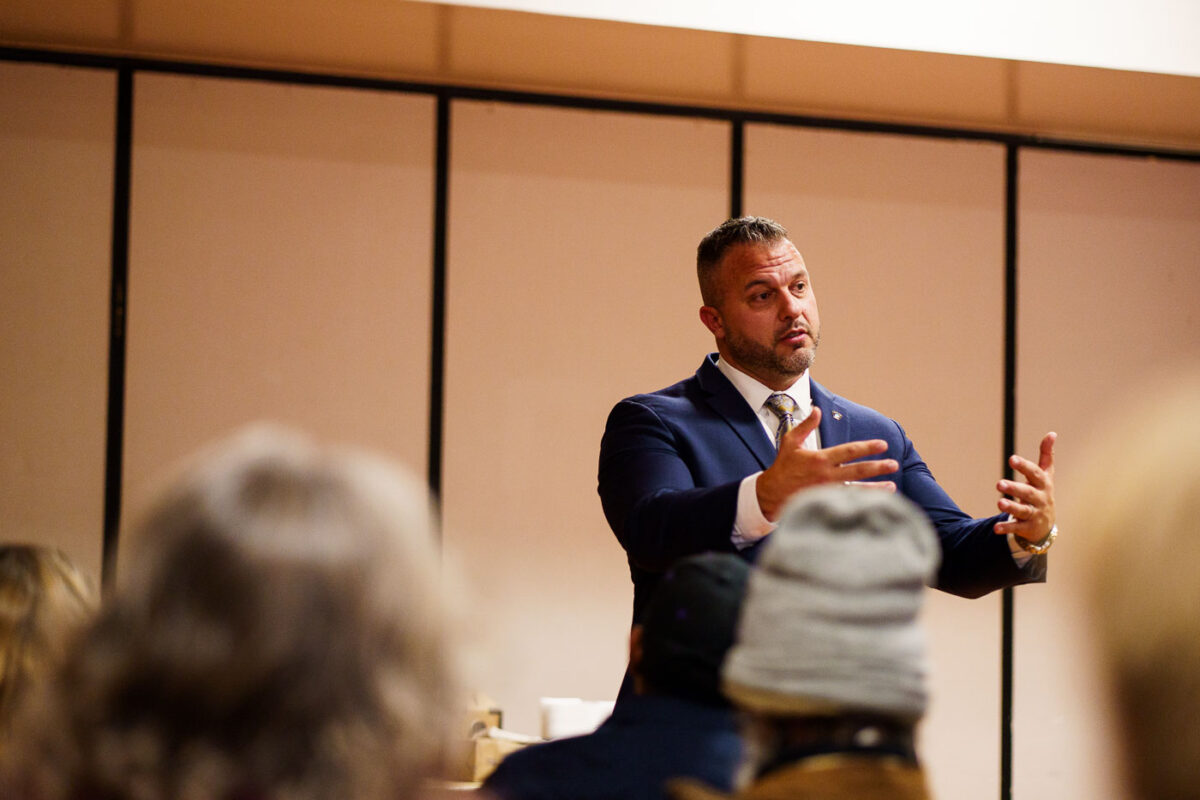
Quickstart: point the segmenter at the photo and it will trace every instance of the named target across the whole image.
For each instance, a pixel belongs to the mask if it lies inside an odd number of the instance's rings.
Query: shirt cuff
[[[1009,533],[1005,535],[1015,564],[1019,569],[1023,567],[1035,557],[1018,544],[1015,534]],[[1010,513],[1007,518],[1008,521],[1013,521],[1014,519]]]
[[[756,543],[775,529],[776,525],[765,518],[758,503],[756,489],[756,482],[761,472],[756,472],[743,479],[739,487],[736,514],[730,540],[739,551]],[[1021,550],[1026,556],[1030,555]]]

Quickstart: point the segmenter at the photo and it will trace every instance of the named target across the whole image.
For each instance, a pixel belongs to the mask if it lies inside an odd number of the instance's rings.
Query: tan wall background
[[[997,145],[832,132],[750,125],[746,134],[746,208],[784,221],[806,260],[821,311],[822,343],[811,376],[832,390],[899,419],[939,481],[967,512],[980,516],[994,514],[1003,422],[1004,149]],[[926,611],[937,690],[922,734],[924,751],[955,756],[929,759],[933,788],[939,798],[971,797],[983,786],[998,786],[1000,655],[999,594],[972,601],[930,591]]]
[[[1060,432],[1059,469],[1063,498],[1059,524],[1065,535],[1048,583],[1039,593],[1017,593],[1014,656],[1014,785],[1020,796],[1109,796],[1110,760],[1083,756],[1103,752],[1104,704],[1096,702],[1095,660],[1088,649],[1087,618],[1106,609],[1080,607],[1076,590],[1078,558],[1085,550],[1087,532],[1073,524],[1071,482],[1084,470],[1082,459],[1090,442],[1120,434],[1099,426],[1132,397],[1143,397],[1147,385],[1195,367],[1200,360],[1200,165],[1029,151],[1020,157],[1020,253],[1021,263],[1017,434],[1026,441],[1051,428]],[[1171,469],[1171,453],[1163,453],[1163,470]],[[1137,531],[1129,531],[1129,546],[1137,547]],[[1055,759],[1044,758],[1049,749],[1060,752]]]
[[[31,541],[63,548],[86,571],[99,580],[104,500],[106,411],[108,376],[110,254],[116,80],[111,72],[4,63],[0,67],[0,243],[0,443],[0,540]]]
[[[429,97],[144,74],[135,81],[124,481],[125,507],[136,513],[162,469],[217,435],[263,419],[298,426],[319,436],[377,448],[424,476],[428,438],[434,107]]]
[[[614,699],[624,671],[633,593],[624,556],[603,517],[596,489],[598,448],[608,410],[622,396],[670,384],[695,370],[707,349],[688,257],[698,235],[726,210],[728,126],[713,122],[464,102],[452,107],[444,503],[447,547],[465,564],[474,589],[487,654],[485,688],[505,709],[506,725],[538,734],[540,695]]]
[[[607,408],[625,394],[661,387],[692,372],[710,345],[697,319],[691,262],[695,241],[727,211],[728,126],[718,122],[458,101],[452,105],[447,320],[444,508],[447,549],[465,564],[484,629],[481,687],[501,700],[513,728],[536,729],[536,698],[551,693],[612,698],[623,666],[630,593],[622,555],[602,520],[595,492],[595,453]],[[383,450],[425,472],[433,177],[433,103],[427,96],[137,73],[135,99],[125,491],[134,507],[163,468],[196,445],[246,421],[268,417]],[[1004,154],[996,145],[751,125],[746,132],[746,210],[776,215],[791,227],[814,273],[827,333],[814,377],[902,420],[937,474],[968,512],[990,514],[1000,458]],[[101,517],[114,80],[111,72],[0,63],[0,162],[6,185],[3,220],[4,386],[0,391],[4,478],[0,519],[6,539],[16,520],[98,571]],[[1046,428],[1060,430],[1063,474],[1095,408],[1134,385],[1142,367],[1196,354],[1200,176],[1195,165],[1026,151],[1022,155],[1019,446],[1027,452]],[[1059,614],[1058,567],[1071,559],[1069,516],[1049,585],[1018,590],[1017,794],[1021,798],[1109,796],[1103,745],[1088,711],[1091,687],[1074,681],[1084,645],[1073,638],[1083,619]],[[941,797],[967,796],[997,779],[998,602],[933,597],[930,609],[937,681],[924,747]]]

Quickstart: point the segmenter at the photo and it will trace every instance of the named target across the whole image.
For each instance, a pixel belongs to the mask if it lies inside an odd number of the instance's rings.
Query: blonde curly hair
[[[28,544],[0,544],[0,750],[4,746],[21,700],[61,660],[70,636],[96,610],[97,594],[94,584],[58,549]]]

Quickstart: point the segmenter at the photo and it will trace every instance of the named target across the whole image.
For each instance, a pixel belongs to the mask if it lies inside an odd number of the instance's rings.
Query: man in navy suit
[[[718,353],[707,356],[694,376],[659,391],[623,399],[610,413],[600,451],[599,491],[607,520],[627,554],[634,586],[635,622],[661,574],[679,557],[703,551],[738,552],[751,560],[772,528],[785,501],[803,488],[830,483],[851,483],[878,490],[900,491],[924,509],[939,535],[943,556],[936,587],[965,597],[977,597],[998,588],[1045,579],[1046,552],[1056,536],[1053,478],[1053,432],[1043,438],[1037,463],[1013,454],[1009,462],[1028,482],[998,481],[1000,516],[970,519],[938,485],[900,425],[876,411],[841,398],[808,378],[808,372],[821,338],[816,300],[804,261],[782,226],[765,218],[745,217],[726,221],[701,240],[696,264],[703,302],[699,317],[714,336]]]

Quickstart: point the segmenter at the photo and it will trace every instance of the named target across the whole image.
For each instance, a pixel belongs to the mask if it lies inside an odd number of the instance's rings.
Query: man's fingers
[[[1035,507],[1003,498],[1001,498],[997,504],[1000,510],[1011,515],[1018,521],[1026,521],[1030,519],[1037,513]]]
[[[995,533],[1002,535],[1010,533],[1031,542],[1036,542],[1044,539],[1049,528],[1038,524],[1037,520],[1011,520],[996,523],[993,528]]]
[[[1037,464],[1016,454],[1010,456],[1009,463],[1012,468],[1026,477],[1030,484],[1040,489],[1047,488],[1048,479],[1053,473],[1053,448],[1057,438],[1057,433],[1051,432],[1041,439],[1038,462]],[[1005,489],[1000,490],[1008,493],[1012,493]]]
[[[1040,536],[1034,536],[1030,537],[1031,532],[1035,530],[1035,525],[1034,521],[1028,520],[1023,520],[1014,518],[996,523],[993,527],[994,532],[1001,535],[1011,533],[1018,536],[1035,541],[1041,538]]]
[[[1004,535],[1010,533],[1017,534],[1017,533],[1025,523],[1021,523],[1016,521],[1005,521],[996,523],[993,528],[994,532],[999,535]]]
[[[802,420],[790,431],[784,437],[789,439],[796,438],[797,445],[803,443],[813,431],[818,428],[821,417],[821,412],[819,408],[814,405],[810,414]]]
[[[898,464],[895,460],[885,459],[881,460],[862,461],[846,464],[839,468],[838,473],[843,482],[853,482],[894,473],[899,469]]]
[[[1027,480],[1026,484],[1011,480],[999,480],[995,488],[1005,496],[996,501],[999,510],[1008,514],[1010,518],[993,526],[997,534],[1012,534],[1031,541],[1039,541],[1054,525],[1053,449],[1058,435],[1053,432],[1045,434],[1040,444],[1037,464],[1016,454],[1010,457],[1009,464]]]
[[[1028,480],[1029,484],[1039,489],[1044,489],[1046,486],[1046,473],[1043,469],[1027,459],[1015,455],[1010,458],[1010,464],[1012,468],[1021,473]]]
[[[845,485],[850,487],[883,491],[894,493],[896,490],[896,484],[890,481],[845,481]]]
[[[1041,442],[1038,466],[1045,471],[1049,471],[1053,469],[1053,465],[1054,459],[1053,450],[1057,437],[1056,432],[1050,432],[1045,435]]]
[[[997,490],[1003,494],[1008,495],[1017,500],[1023,501],[1030,505],[1037,506],[1044,505],[1046,501],[1046,496],[1045,492],[1029,484],[1024,484],[1005,480],[997,482]]]
[[[850,461],[867,456],[880,454],[887,451],[887,443],[882,440],[860,440],[846,443],[827,448],[823,450],[830,463],[837,465],[843,465]]]

